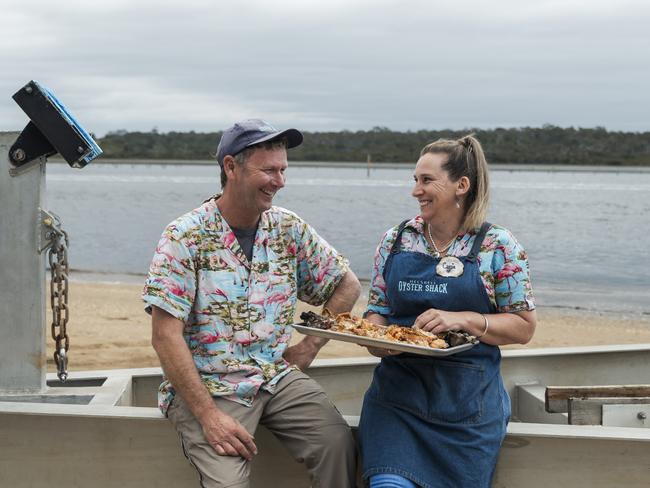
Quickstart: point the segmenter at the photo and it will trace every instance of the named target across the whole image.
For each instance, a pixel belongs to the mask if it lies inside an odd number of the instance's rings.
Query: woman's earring
[[[456,206],[459,210],[461,207],[460,202],[457,198],[456,202]]]

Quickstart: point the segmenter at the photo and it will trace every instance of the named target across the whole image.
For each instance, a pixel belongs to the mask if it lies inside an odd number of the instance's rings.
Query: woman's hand
[[[451,312],[430,308],[418,316],[415,321],[414,326],[423,330],[438,334],[451,330],[462,330],[464,325],[466,322],[466,312]]]
[[[525,344],[530,341],[536,327],[536,310],[504,313],[494,313],[487,315],[469,311],[459,312],[451,312],[435,309],[428,309],[416,318],[414,326],[433,333],[438,334],[451,330],[461,330],[477,337],[482,342],[492,345]]]

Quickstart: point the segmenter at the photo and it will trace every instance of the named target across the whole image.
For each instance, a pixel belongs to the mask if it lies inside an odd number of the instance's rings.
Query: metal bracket
[[[20,166],[14,167],[13,164],[9,164],[9,175],[12,177],[16,177],[28,172],[33,168],[37,166],[41,166],[47,162],[47,158],[43,156],[33,160]]]
[[[56,236],[61,234],[61,223],[59,218],[55,215],[42,208],[39,208],[39,218],[38,222],[39,230],[36,235],[39,236],[39,241],[37,244],[38,253],[41,254],[52,245]]]
[[[30,121],[21,133],[9,152],[9,160],[15,168],[26,164],[35,159],[50,156],[59,152],[72,168],[82,168],[102,153],[101,149],[86,130],[81,126],[65,107],[47,88],[32,80],[14,94],[13,99],[25,113],[29,117]]]
[[[9,151],[9,158],[13,166],[19,167],[41,157],[46,158],[57,153],[57,151],[54,147],[33,122],[30,121],[23,130]]]

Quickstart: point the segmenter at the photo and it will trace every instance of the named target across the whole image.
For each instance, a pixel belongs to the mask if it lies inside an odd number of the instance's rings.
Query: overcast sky
[[[650,3],[646,0],[503,0],[481,1],[303,0],[243,1],[189,0],[171,2],[130,0],[54,1],[0,0],[0,130],[21,130],[27,120],[10,96],[32,78],[49,87],[87,129],[101,136],[110,130],[217,131],[239,119],[259,116],[280,127],[292,126],[309,131],[368,129],[381,125],[396,130],[485,128],[554,125],[582,127],[603,126],[611,130],[650,131]]]

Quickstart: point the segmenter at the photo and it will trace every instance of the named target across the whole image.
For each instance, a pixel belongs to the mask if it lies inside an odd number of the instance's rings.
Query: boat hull
[[[198,486],[198,475],[183,456],[177,435],[155,406],[157,386],[162,375],[159,368],[75,373],[68,386],[62,386],[51,376],[47,401],[26,401],[18,395],[0,402],[0,485],[13,487],[56,486],[109,488],[174,486],[180,488]],[[505,351],[502,368],[505,383],[513,400],[513,416],[501,453],[493,485],[498,488],[565,486],[599,488],[612,487],[646,487],[650,478],[650,429],[565,425],[564,417],[535,411],[540,406],[529,396],[535,385],[603,384],[642,383],[650,368],[650,345],[546,350]],[[319,361],[307,372],[321,383],[353,428],[357,425],[363,395],[377,361],[367,358]],[[252,463],[251,487],[267,487],[276,481],[284,487],[304,487],[310,485],[304,466],[294,462],[275,438],[262,427],[255,434],[260,453]],[[54,403],[58,394],[67,403]],[[534,385],[523,394],[521,386]]]

